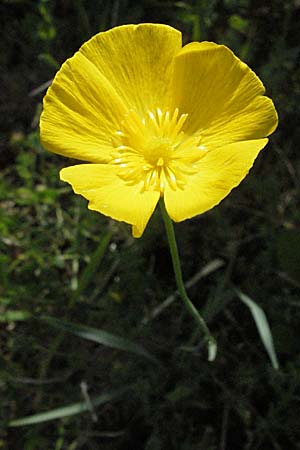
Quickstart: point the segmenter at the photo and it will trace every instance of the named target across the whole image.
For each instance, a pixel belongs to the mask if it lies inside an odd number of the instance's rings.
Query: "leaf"
[[[235,289],[235,291],[240,300],[249,308],[257,327],[260,336],[263,344],[268,354],[272,364],[273,368],[277,370],[279,369],[279,365],[273,342],[273,338],[268,322],[267,318],[262,308],[256,304],[253,300],[239,290]]]
[[[36,414],[11,421],[8,424],[9,427],[16,427],[35,424],[53,420],[62,418],[82,413],[86,411],[89,411],[91,406],[85,401],[75,403],[62,407],[48,411]],[[91,405],[95,407],[105,403],[116,399],[129,389],[128,385],[126,388],[124,388],[102,394],[101,395],[90,399]]]
[[[246,33],[249,25],[249,21],[248,20],[243,18],[240,15],[236,14],[232,14],[234,15],[230,16],[229,21],[230,28],[242,33]]]
[[[217,344],[215,340],[215,339],[212,338],[208,340],[208,360],[209,362],[213,362],[215,360],[217,353]]]
[[[16,311],[12,310],[9,310],[2,313],[0,313],[0,322],[7,322],[22,321],[30,319],[32,316],[30,312],[29,311],[21,310]]]
[[[77,288],[74,292],[72,298],[72,302],[74,302],[79,298],[81,294],[87,287],[97,271],[102,260],[105,252],[108,246],[111,239],[113,233],[112,231],[108,231],[100,238],[98,246],[95,251],[92,255],[89,262],[83,271],[80,277]]]
[[[158,360],[142,347],[135,343],[126,339],[107,332],[103,330],[89,327],[69,322],[59,319],[48,316],[43,316],[42,319],[46,321],[50,325],[60,329],[71,333],[79,337],[113,348],[121,350],[130,352],[146,358],[150,360],[155,364],[159,364]]]

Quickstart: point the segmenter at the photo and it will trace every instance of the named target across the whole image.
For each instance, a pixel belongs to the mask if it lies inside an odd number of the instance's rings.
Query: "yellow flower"
[[[180,32],[166,25],[143,24],[121,26],[96,35],[81,47],[79,51],[62,65],[46,95],[40,124],[42,144],[51,151],[69,157],[89,162],[61,169],[61,179],[71,184],[74,191],[89,200],[89,208],[116,219],[131,224],[135,238],[141,236],[160,198],[163,197],[168,214],[175,221],[181,221],[209,210],[221,201],[247,174],[259,152],[268,143],[266,137],[274,131],[277,125],[277,115],[272,101],[263,95],[265,90],[263,84],[251,69],[237,58],[227,47],[210,42],[190,43],[182,48]]]

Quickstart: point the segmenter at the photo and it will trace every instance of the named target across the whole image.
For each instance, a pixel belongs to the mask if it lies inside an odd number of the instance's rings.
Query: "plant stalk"
[[[207,342],[208,348],[208,360],[212,362],[215,358],[217,350],[217,346],[216,342],[204,320],[187,295],[183,280],[181,267],[177,244],[173,225],[172,221],[167,213],[163,199],[160,199],[160,206],[163,219],[165,226],[170,250],[173,266],[176,282],[179,294],[183,301],[187,310],[191,314],[198,326],[204,334]]]

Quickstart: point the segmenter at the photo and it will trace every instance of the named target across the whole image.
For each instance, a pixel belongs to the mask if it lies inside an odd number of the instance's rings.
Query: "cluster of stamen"
[[[113,138],[114,151],[110,163],[116,165],[120,168],[118,175],[130,185],[139,184],[142,190],[159,190],[162,196],[167,183],[173,189],[183,189],[187,176],[196,172],[199,160],[206,154],[206,148],[200,144],[202,135],[188,135],[183,130],[188,114],[179,114],[177,107],[171,115],[169,111],[163,112],[159,109],[154,112],[150,111],[142,118],[134,111],[130,111],[123,120],[122,125]]]

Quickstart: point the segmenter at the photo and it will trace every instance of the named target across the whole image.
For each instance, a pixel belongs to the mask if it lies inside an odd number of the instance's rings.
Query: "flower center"
[[[122,125],[113,138],[114,150],[110,164],[118,165],[120,169],[118,175],[129,184],[140,184],[142,190],[159,190],[162,196],[167,184],[173,189],[183,188],[189,175],[197,172],[199,160],[206,154],[206,148],[201,143],[201,134],[188,135],[182,130],[188,114],[179,115],[179,110],[176,108],[171,116],[170,111],[162,112],[159,108],[154,112],[150,111],[142,118],[134,111],[130,111],[123,120]]]

